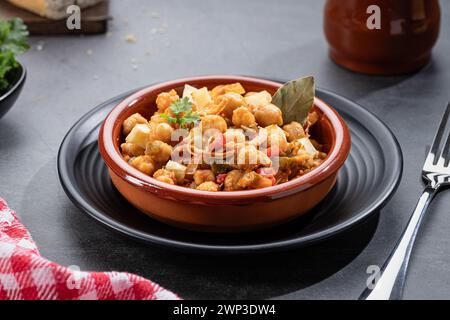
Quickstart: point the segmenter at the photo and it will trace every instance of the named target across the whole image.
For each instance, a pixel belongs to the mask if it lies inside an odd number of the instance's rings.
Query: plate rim
[[[400,144],[392,131],[379,117],[356,102],[342,95],[328,89],[317,88],[317,91],[344,100],[356,106],[359,110],[375,120],[381,127],[385,129],[391,138],[395,148],[394,157],[398,160],[393,171],[398,173],[392,180],[381,196],[357,215],[339,224],[321,231],[305,236],[291,239],[259,244],[237,245],[232,246],[189,243],[183,241],[173,240],[142,232],[122,224],[100,212],[87,203],[76,191],[69,181],[68,169],[63,166],[64,161],[63,156],[68,140],[74,133],[78,126],[98,110],[143,88],[148,86],[144,86],[124,92],[109,99],[96,106],[79,118],[71,127],[62,139],[57,156],[57,170],[60,183],[67,196],[76,207],[102,225],[140,242],[149,243],[162,247],[185,251],[208,253],[251,253],[287,250],[310,245],[327,239],[337,235],[357,225],[369,217],[374,213],[382,209],[393,196],[398,188],[403,174],[403,155]],[[278,79],[272,81],[283,82]]]

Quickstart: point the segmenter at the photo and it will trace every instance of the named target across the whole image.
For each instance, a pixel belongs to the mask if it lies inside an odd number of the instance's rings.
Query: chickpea
[[[238,184],[239,187],[245,189],[258,189],[268,187],[273,185],[273,184],[272,180],[261,175],[253,171],[252,171],[245,173],[239,181]]]
[[[196,170],[193,177],[196,185],[200,185],[205,182],[211,181],[215,181],[215,176],[212,170]]]
[[[281,125],[283,124],[282,113],[280,109],[276,106],[272,104],[266,104],[268,105],[261,106],[257,108],[255,112],[255,116],[256,120],[260,126],[265,127],[272,125]]]
[[[122,153],[131,157],[136,156],[144,155],[145,151],[142,147],[136,144],[132,143],[122,143],[121,146]]]
[[[122,131],[125,136],[126,136],[129,134],[136,124],[143,124],[147,123],[147,121],[141,114],[137,113],[135,113],[123,121],[123,125]]]
[[[231,118],[233,114],[234,110],[242,106],[246,107],[247,105],[243,97],[240,95],[236,93],[231,92],[222,95],[217,98],[217,104],[224,108],[222,112],[226,118]]]
[[[159,112],[163,112],[174,102],[180,99],[176,91],[172,89],[171,91],[167,92],[160,93],[157,97],[156,102],[157,107]]]
[[[151,157],[147,155],[143,155],[130,159],[130,165],[131,165],[140,171],[146,174],[151,175],[154,173],[155,169],[155,165]]]
[[[224,182],[224,190],[227,191],[232,191],[239,190],[242,188],[238,186],[238,183],[241,178],[243,174],[243,172],[239,170],[231,170],[227,175]]]
[[[210,129],[214,129],[218,130],[223,133],[227,130],[227,124],[225,120],[220,116],[216,115],[208,115],[201,118],[201,127],[204,135],[206,131]]]
[[[155,112],[153,116],[150,119],[150,123],[157,123],[155,124],[162,123],[168,123],[168,120],[162,117],[161,118],[161,113],[157,112]]]
[[[283,126],[283,130],[286,132],[287,140],[290,142],[294,141],[301,138],[306,137],[306,135],[302,125],[298,122],[292,121],[292,122],[288,124]]]
[[[256,127],[256,125],[255,116],[245,107],[239,107],[233,111],[232,122],[236,127],[242,127],[240,126],[249,127]]]
[[[219,184],[218,186],[215,182],[209,181],[208,181],[201,184],[196,188],[197,190],[208,191],[216,192],[219,191]]]
[[[174,130],[169,124],[165,123],[154,123],[150,123],[151,132],[150,136],[150,140],[158,140],[162,141],[166,143],[170,143],[172,139],[172,135],[174,131]]]
[[[151,141],[147,143],[145,151],[145,154],[151,157],[155,162],[160,163],[165,163],[169,160],[170,160],[172,152],[172,147],[169,145],[161,141],[157,140],[153,141]]]
[[[164,169],[158,169],[153,175],[154,178],[160,181],[165,182],[171,184],[176,184],[176,177],[174,172]]]
[[[159,176],[161,177],[157,177],[156,180],[170,184],[175,185],[175,183],[170,177],[166,176]]]
[[[227,144],[229,143],[233,143],[237,144],[238,143],[242,143],[246,141],[245,135],[242,129],[236,129],[230,128],[232,129],[227,129],[227,130],[224,134],[225,140]]]

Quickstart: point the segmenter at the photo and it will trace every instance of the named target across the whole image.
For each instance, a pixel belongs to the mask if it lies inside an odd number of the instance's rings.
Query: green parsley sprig
[[[192,114],[192,104],[187,97],[184,98],[172,103],[169,108],[172,112],[174,116],[169,115],[165,113],[160,115],[161,118],[167,119],[170,123],[174,124],[178,124],[182,129],[191,124],[194,124],[200,120],[200,116]]]
[[[6,90],[10,84],[7,76],[8,72],[18,67],[19,65],[15,58],[16,55],[22,54],[28,50],[29,46],[27,43],[29,33],[26,26],[21,19],[17,18],[9,20],[0,19],[0,92]]]

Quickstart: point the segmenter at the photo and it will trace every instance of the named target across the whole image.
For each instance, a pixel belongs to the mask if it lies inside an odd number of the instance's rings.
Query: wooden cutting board
[[[108,13],[109,11],[109,1],[106,0],[101,3],[92,7],[82,10],[81,15],[81,29],[77,30],[69,30],[66,26],[66,20],[52,20],[44,18],[22,9],[4,1],[0,1],[0,17],[8,19],[14,17],[19,17],[27,24],[30,34],[35,35],[62,34],[86,34],[105,33],[107,30],[107,23],[110,18]]]

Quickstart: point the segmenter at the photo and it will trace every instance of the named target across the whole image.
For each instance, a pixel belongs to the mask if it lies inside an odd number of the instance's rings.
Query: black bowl
[[[14,104],[18,97],[20,93],[25,82],[26,76],[26,70],[24,66],[19,63],[19,67],[10,71],[8,74],[9,82],[10,80],[10,85],[8,89],[4,92],[0,93],[0,119],[9,111]]]

